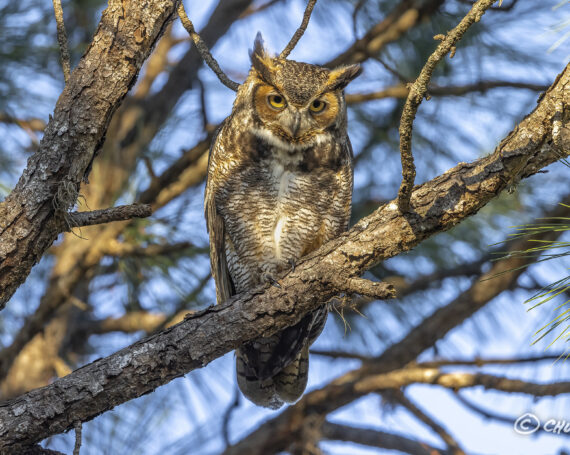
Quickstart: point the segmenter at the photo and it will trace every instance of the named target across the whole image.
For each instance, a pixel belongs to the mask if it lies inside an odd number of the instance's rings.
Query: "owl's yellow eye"
[[[284,108],[285,106],[285,102],[284,98],[280,95],[278,95],[272,94],[274,95],[269,95],[267,99],[269,104],[272,108],[280,110]]]
[[[319,113],[323,111],[326,106],[326,104],[324,101],[320,100],[315,100],[310,104],[309,109],[314,113]]]

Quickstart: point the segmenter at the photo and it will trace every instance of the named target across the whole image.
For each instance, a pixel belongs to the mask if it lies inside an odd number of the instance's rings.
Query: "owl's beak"
[[[296,112],[291,115],[290,124],[289,122],[288,128],[290,132],[293,137],[297,137],[300,129],[301,123],[301,114],[300,112]]]

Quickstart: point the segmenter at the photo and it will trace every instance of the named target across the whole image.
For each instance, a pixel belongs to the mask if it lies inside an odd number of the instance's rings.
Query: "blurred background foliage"
[[[109,239],[100,260],[84,274],[67,301],[46,325],[62,322],[52,338],[46,328],[40,355],[52,359],[25,389],[42,385],[78,366],[111,353],[177,319],[181,314],[212,304],[216,298],[209,270],[207,237],[202,213],[203,177],[159,208],[152,218],[131,222],[113,239]],[[493,151],[497,143],[535,106],[541,87],[548,87],[567,62],[570,9],[566,1],[507,0],[489,12],[463,37],[453,59],[446,58],[433,73],[431,100],[423,102],[414,125],[413,148],[417,166],[417,184],[431,179],[461,161],[469,161]],[[544,173],[522,182],[456,228],[429,239],[412,251],[370,269],[369,274],[407,289],[397,302],[355,302],[358,311],[336,308],[315,348],[376,356],[434,310],[450,302],[491,266],[490,257],[515,230],[510,226],[528,224],[568,198],[568,169],[557,163]],[[203,140],[230,111],[234,96],[206,67],[189,75],[188,87],[178,93],[164,118],[149,120],[158,97],[168,97],[172,79],[190,47],[188,36],[176,22],[163,38],[169,44],[155,49],[157,68],[147,63],[106,138],[116,154],[136,143],[121,181],[105,167],[115,165],[104,152],[80,203],[81,210],[136,201],[166,169]],[[220,453],[225,447],[224,432],[231,443],[239,440],[273,413],[256,407],[242,398],[235,407],[233,353],[142,398],[126,404],[85,425],[82,454]],[[64,85],[51,3],[37,0],[0,1],[0,163],[0,197],[4,197],[16,183],[31,153],[36,150],[43,127]],[[341,53],[400,5],[440,4],[420,21],[364,60],[364,74],[348,88],[349,94],[377,92],[413,81],[436,45],[433,36],[451,30],[470,8],[470,1],[320,0],[307,31],[290,58],[323,64]],[[567,276],[568,260],[563,254],[555,260],[529,266],[514,289],[506,290],[422,357],[524,356],[543,350],[552,340],[547,337],[531,347],[533,333],[551,320],[565,292],[531,312],[521,303]],[[396,195],[401,178],[397,128],[405,97],[389,97],[349,105],[349,131],[356,157],[353,223]],[[270,49],[277,52],[284,46],[302,18],[304,3],[297,0],[229,1],[224,6],[237,12],[208,25],[217,2],[186,2],[186,10],[198,28],[225,28],[212,50],[223,68],[234,80],[243,81],[249,67],[248,52],[259,29]],[[75,260],[71,251],[84,251],[103,231],[85,228],[62,239],[49,251],[0,316],[0,342],[7,347],[48,290],[56,266]],[[485,420],[441,391],[413,385],[407,392],[451,428],[459,440],[478,453],[501,453],[500,444],[514,444],[512,428],[498,422],[487,425],[488,445],[468,434]],[[437,435],[401,409],[373,396],[356,401],[331,416],[337,420],[355,421],[367,427],[391,428],[438,443]],[[73,67],[87,48],[106,3],[98,0],[67,0],[63,5]],[[312,357],[309,390],[358,365],[358,361],[320,356]],[[485,406],[500,407],[514,415],[535,407],[531,399],[473,392],[464,394]],[[497,372],[542,381],[568,376],[568,365],[560,362],[553,367],[503,366]],[[568,439],[546,435],[533,440],[532,453],[560,451]],[[553,398],[540,401],[544,414],[567,417],[568,400]],[[326,453],[378,453],[373,449],[332,442],[321,444]],[[70,452],[74,435],[59,435],[45,442],[47,447]],[[476,91],[468,86],[500,81],[505,85]],[[128,113],[138,108],[148,113],[132,125]],[[557,239],[567,251],[567,234]],[[130,128],[130,136],[121,136],[121,129]],[[22,392],[3,392],[3,399]],[[564,342],[551,348],[563,352]]]

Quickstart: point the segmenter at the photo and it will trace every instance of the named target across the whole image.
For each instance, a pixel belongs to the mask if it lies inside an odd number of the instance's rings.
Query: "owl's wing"
[[[209,233],[210,245],[210,253],[211,271],[215,281],[216,287],[216,291],[217,303],[222,303],[230,297],[235,294],[235,288],[230,275],[227,263],[225,248],[225,225],[222,217],[218,212],[215,201],[216,189],[215,183],[216,159],[221,147],[218,140],[223,127],[223,123],[215,133],[209,155],[204,207],[207,229]]]

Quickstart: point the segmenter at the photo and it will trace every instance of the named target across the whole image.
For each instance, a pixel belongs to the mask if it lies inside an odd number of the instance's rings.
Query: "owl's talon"
[[[295,271],[296,263],[294,259],[290,258],[289,260],[288,258],[288,262],[291,267],[291,272],[293,272]]]
[[[274,279],[271,275],[267,274],[264,274],[263,276],[263,280],[273,286],[279,289],[282,289],[282,287],[278,281]]]

